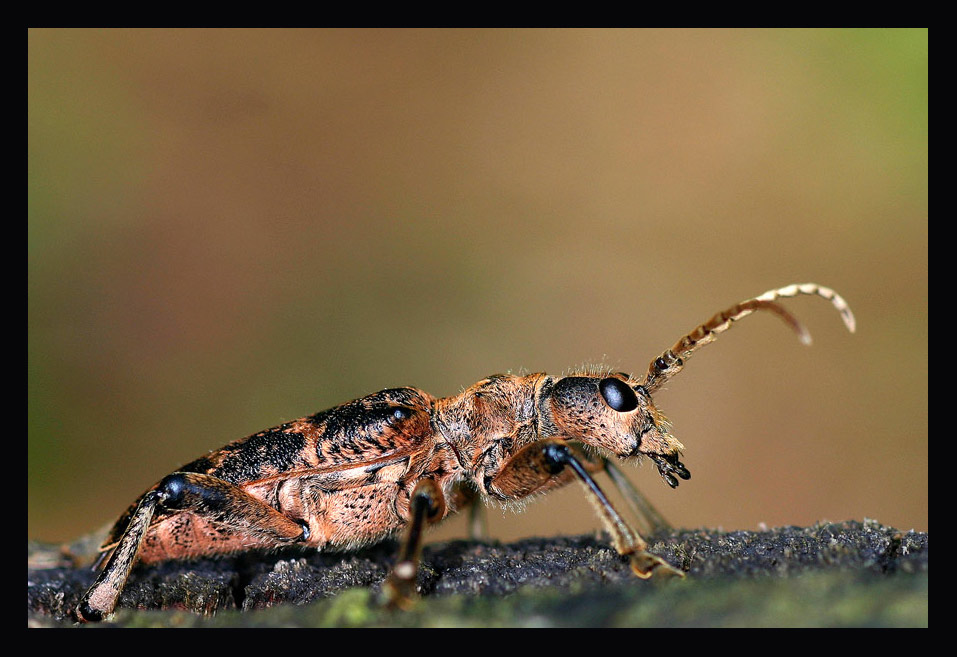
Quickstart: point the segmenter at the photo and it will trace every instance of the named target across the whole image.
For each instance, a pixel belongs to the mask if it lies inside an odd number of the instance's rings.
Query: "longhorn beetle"
[[[663,480],[673,488],[691,473],[679,459],[684,447],[671,433],[671,424],[654,403],[651,396],[682,369],[691,356],[740,319],[758,310],[769,310],[784,319],[807,345],[811,335],[777,299],[812,294],[831,301],[852,333],[856,322],[846,302],[834,290],[811,283],[779,288],[732,306],[691,331],[655,360],[641,379],[619,372],[578,372],[556,378],[543,374],[489,376],[454,396],[438,398],[412,387],[388,389],[241,439],[188,463],[150,488],[119,517],[101,548],[94,568],[101,570],[75,610],[79,621],[96,621],[113,612],[134,563],[189,558],[296,544],[321,548],[351,548],[377,541],[405,527],[398,559],[382,588],[393,606],[406,607],[414,597],[423,528],[469,506],[474,510],[477,497],[505,504],[580,481],[611,536],[616,551],[629,559],[633,573],[644,580],[657,571],[683,576],[682,572],[646,550],[648,544],[616,511],[591,475],[604,470],[632,507],[653,530],[668,526],[614,465],[611,457],[624,460],[646,456],[654,461]]]

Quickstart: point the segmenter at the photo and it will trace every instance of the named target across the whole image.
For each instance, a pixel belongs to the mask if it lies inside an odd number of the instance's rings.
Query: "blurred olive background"
[[[693,477],[673,492],[649,465],[628,472],[676,526],[732,529],[870,518],[905,529],[927,530],[927,31],[807,31],[321,30],[38,30],[28,34],[29,538],[64,541],[111,521],[144,489],[178,466],[229,441],[389,386],[413,385],[444,397],[496,371],[547,371],[555,375],[590,362],[638,372],[685,332],[737,301],[792,282],[816,281],[843,293],[858,317],[858,334],[849,335],[829,303],[807,297],[786,302],[815,336],[809,350],[773,315],[751,317],[704,351],[656,399],[674,423]],[[516,513],[490,512],[490,532],[497,538],[589,532],[600,525],[579,489],[571,486]],[[439,527],[435,537],[465,536],[464,518]]]

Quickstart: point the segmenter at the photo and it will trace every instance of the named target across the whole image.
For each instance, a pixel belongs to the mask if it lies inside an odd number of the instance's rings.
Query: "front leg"
[[[670,531],[673,527],[618,467],[611,458],[587,451],[580,442],[574,441],[565,444],[569,446],[575,456],[590,474],[604,471],[614,487],[622,497],[638,521],[638,526],[641,530],[651,534]]]
[[[608,457],[600,457],[602,468],[607,474],[616,488],[621,494],[632,511],[639,520],[639,526],[646,525],[649,532],[653,534],[671,530],[672,526],[668,522],[654,506],[634,485]]]
[[[175,473],[168,476],[155,488],[143,496],[105,566],[78,605],[76,611],[77,619],[83,622],[98,621],[113,611],[157,511],[172,511],[189,512],[233,530],[280,543],[288,543],[308,539],[309,531],[307,525],[288,518],[272,507],[251,496],[238,486],[212,476],[198,473]]]
[[[595,463],[577,458],[568,444],[550,440],[545,440],[527,447],[511,458],[491,481],[490,492],[502,499],[519,499],[527,495],[551,490],[566,484],[576,477],[583,483],[587,496],[593,501],[601,519],[612,537],[613,544],[619,554],[629,557],[631,568],[635,575],[643,579],[650,578],[656,569],[668,575],[685,576],[682,572],[673,567],[660,557],[647,552],[647,544],[637,531],[633,529],[615,509],[588,470],[605,469],[605,463]]]

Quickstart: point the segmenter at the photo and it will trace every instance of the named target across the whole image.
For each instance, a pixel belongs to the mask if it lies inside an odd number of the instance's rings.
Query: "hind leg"
[[[77,621],[96,622],[113,612],[155,515],[159,510],[187,511],[255,537],[263,537],[280,544],[309,539],[309,531],[305,524],[291,519],[232,484],[211,476],[197,473],[175,473],[165,478],[157,487],[144,495],[132,515],[127,526],[103,568],[88,591],[81,599],[76,610]]]

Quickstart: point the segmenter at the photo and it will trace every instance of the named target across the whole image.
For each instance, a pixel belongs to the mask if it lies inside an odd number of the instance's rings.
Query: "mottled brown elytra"
[[[96,621],[113,612],[134,563],[190,558],[289,545],[347,548],[375,542],[397,531],[406,529],[398,560],[383,586],[388,603],[405,608],[414,598],[423,528],[465,508],[476,509],[477,498],[505,504],[555,489],[578,479],[593,502],[619,553],[629,559],[632,571],[642,579],[657,571],[683,576],[682,572],[647,550],[647,543],[616,511],[591,475],[603,470],[648,527],[655,531],[668,525],[613,464],[613,459],[650,457],[669,487],[691,475],[679,458],[684,447],[671,433],[671,424],[653,403],[652,394],[682,369],[694,352],[755,310],[768,310],[780,316],[809,344],[809,332],[776,300],[799,295],[816,295],[831,301],[852,333],[856,325],[848,304],[831,289],[811,284],[782,287],[732,306],[690,332],[651,363],[643,379],[618,372],[586,371],[559,377],[539,373],[522,376],[493,374],[455,396],[436,398],[416,388],[388,389],[230,443],[188,464],[162,479],[132,504],[113,526],[94,568],[103,567],[76,609],[79,621]]]

